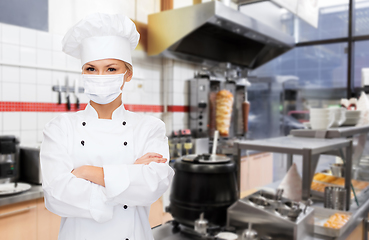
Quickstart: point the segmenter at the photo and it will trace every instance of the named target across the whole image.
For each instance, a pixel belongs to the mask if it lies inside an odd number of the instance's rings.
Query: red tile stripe
[[[142,105],[128,104],[124,104],[125,108],[130,111],[137,112],[163,112],[163,106],[157,105]]]
[[[174,105],[172,106],[168,106],[168,112],[189,112],[189,108],[188,106],[184,106]]]
[[[68,111],[67,108],[67,104],[48,103],[32,102],[0,102],[0,111],[3,112],[64,112]],[[69,111],[76,111],[78,110],[76,106],[76,104],[71,104],[71,110]],[[84,109],[85,108],[87,104],[80,104],[80,109]]]
[[[68,112],[66,104],[49,103],[33,102],[10,102],[0,101],[0,112]],[[125,104],[125,109],[135,112],[163,112],[164,107],[161,105],[149,105],[129,104]],[[188,106],[178,106],[168,106],[168,112],[188,112]],[[84,103],[85,104],[80,104],[80,108],[78,110],[75,104],[71,104],[71,112],[86,109],[84,108],[88,105]]]

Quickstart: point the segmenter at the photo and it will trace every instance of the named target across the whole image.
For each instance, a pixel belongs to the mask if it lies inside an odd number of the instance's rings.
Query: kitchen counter
[[[0,206],[4,206],[7,205],[36,199],[45,197],[41,185],[31,185],[31,189],[25,192],[13,195],[3,196],[0,197]]]
[[[324,236],[314,235],[314,238],[308,240],[342,240],[347,239],[350,235],[362,222],[364,218],[368,217],[369,207],[369,191],[365,192],[367,193],[362,193],[359,198],[359,202],[360,206],[358,207],[355,202],[352,203],[349,211],[347,211],[352,213],[351,217],[348,223],[348,228],[340,237],[336,238],[328,237]],[[189,240],[194,238],[185,234],[175,230],[170,222],[168,222],[158,227],[153,229],[154,239],[169,240]],[[265,187],[266,190],[276,189],[281,181],[279,181],[266,186]],[[249,195],[258,190],[257,189],[246,191],[241,193],[241,198]],[[323,207],[323,202],[315,201],[312,207]],[[200,237],[195,239],[201,239]]]
[[[359,206],[357,206],[356,202],[352,200],[352,204],[350,206],[350,210],[347,212],[352,213],[352,214],[350,219],[347,224],[348,224],[347,230],[339,237],[335,238],[323,236],[315,235],[313,239],[316,240],[343,240],[347,238],[353,231],[357,227],[362,223],[363,219],[368,217],[369,209],[369,190],[366,190],[366,192],[361,193],[358,198]],[[267,190],[276,189],[277,189],[281,181],[278,181],[273,183],[266,186],[265,186]],[[318,207],[323,208],[325,204],[321,201],[314,200],[313,207]]]
[[[351,219],[348,223],[349,225],[346,231],[338,238],[332,238],[321,236],[316,236],[312,239],[317,240],[328,240],[332,239],[341,240],[346,239],[357,226],[362,223],[362,219],[368,216],[369,208],[369,191],[364,194],[361,194],[359,198],[360,207],[357,207],[355,202],[351,204],[350,212],[352,213]],[[44,197],[43,191],[41,185],[32,185],[31,189],[23,193],[18,194],[9,196],[0,197],[0,206],[4,206],[7,205],[26,201],[40,198]],[[192,239],[182,233],[174,231],[172,226],[169,222],[158,227],[153,229],[155,239],[170,240],[187,240]],[[279,185],[279,181],[274,183],[266,186],[267,189],[275,189]],[[250,190],[241,193],[241,197],[243,197],[253,193],[253,192],[257,190]],[[321,202],[315,202],[313,206],[322,207],[323,203]],[[167,237],[162,237],[164,235]]]

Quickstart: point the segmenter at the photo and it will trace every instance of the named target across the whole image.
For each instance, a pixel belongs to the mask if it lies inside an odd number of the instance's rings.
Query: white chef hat
[[[87,16],[76,24],[67,32],[62,41],[63,51],[67,54],[80,59],[82,66],[88,62],[103,59],[109,59],[109,58],[121,60],[132,65],[131,53],[137,46],[140,36],[136,29],[135,25],[129,18],[122,14],[113,14],[95,13]]]

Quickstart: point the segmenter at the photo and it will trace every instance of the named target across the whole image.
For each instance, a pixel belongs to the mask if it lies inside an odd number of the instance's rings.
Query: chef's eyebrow
[[[114,65],[118,65],[115,63],[111,63],[113,64],[109,64],[104,67],[109,67]],[[95,66],[89,63],[86,63],[87,66],[91,67],[95,67]]]
[[[112,64],[107,65],[104,67],[108,67],[114,65],[118,65],[116,63],[112,63]]]

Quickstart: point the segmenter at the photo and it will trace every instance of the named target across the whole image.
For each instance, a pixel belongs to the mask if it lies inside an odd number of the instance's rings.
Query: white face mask
[[[121,88],[124,82],[124,77],[126,72],[122,74],[100,75],[82,74],[82,78],[84,81],[85,94],[89,97],[89,99],[96,103],[101,104],[106,104],[110,103],[116,99],[122,92]]]

